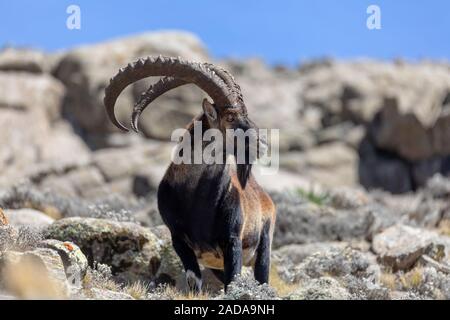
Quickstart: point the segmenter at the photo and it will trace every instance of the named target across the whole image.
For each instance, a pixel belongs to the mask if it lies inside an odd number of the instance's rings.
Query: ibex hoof
[[[199,293],[201,291],[202,283],[202,279],[196,276],[194,272],[190,270],[187,270],[186,273],[186,279],[187,285],[190,291],[195,293]]]

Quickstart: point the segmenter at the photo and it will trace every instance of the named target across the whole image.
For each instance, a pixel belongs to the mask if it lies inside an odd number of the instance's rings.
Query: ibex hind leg
[[[186,280],[189,291],[193,293],[197,293],[201,292],[202,284],[202,277],[199,265],[196,257],[194,252],[188,245],[185,241],[177,237],[172,237],[173,246],[177,254],[180,258],[185,270],[186,274]]]
[[[258,245],[254,267],[254,276],[257,281],[262,284],[264,283],[268,283],[269,279],[270,267],[271,241],[270,226],[270,221],[267,221],[264,226],[260,237],[260,241]]]

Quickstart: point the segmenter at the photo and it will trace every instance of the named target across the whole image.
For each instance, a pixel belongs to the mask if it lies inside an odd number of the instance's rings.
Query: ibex
[[[201,291],[202,279],[199,263],[212,271],[225,284],[225,290],[234,277],[240,273],[243,265],[253,267],[255,279],[261,283],[267,283],[269,279],[271,245],[276,214],[274,205],[270,197],[257,183],[251,173],[252,164],[246,156],[246,162],[239,164],[220,163],[208,164],[176,164],[172,162],[168,168],[158,188],[158,207],[163,220],[170,230],[174,248],[184,266],[188,286],[193,292]],[[212,128],[219,129],[227,140],[226,129],[256,129],[254,123],[249,119],[241,90],[230,73],[212,64],[185,61],[179,58],[171,58],[158,56],[139,60],[121,69],[111,80],[105,91],[104,103],[110,120],[120,129],[129,130],[116,119],[114,112],[115,102],[122,91],[130,84],[149,76],[163,76],[160,80],[143,93],[134,107],[131,127],[138,133],[138,119],[143,110],[158,97],[170,90],[186,84],[195,84],[209,95],[214,103],[210,103],[205,97],[202,106],[203,112],[193,120],[201,122],[203,131]],[[186,129],[193,139],[193,121]],[[235,150],[231,153],[225,149],[223,155],[236,157]],[[258,144],[262,140],[257,133]]]

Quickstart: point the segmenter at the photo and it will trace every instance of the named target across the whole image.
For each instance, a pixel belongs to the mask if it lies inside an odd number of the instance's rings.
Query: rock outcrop
[[[161,220],[156,199],[157,188],[170,160],[173,144],[169,139],[173,130],[184,126],[201,111],[200,104],[205,94],[192,85],[183,86],[159,98],[140,118],[141,135],[124,134],[115,129],[107,118],[103,104],[104,88],[119,68],[141,57],[162,54],[215,63],[229,70],[242,88],[250,116],[260,128],[279,129],[279,171],[274,175],[265,175],[255,165],[254,176],[270,193],[277,207],[278,215],[273,242],[271,280],[269,285],[260,285],[254,281],[251,270],[245,269],[224,294],[220,281],[208,270],[202,270],[205,291],[195,298],[230,299],[450,299],[450,68],[448,63],[425,61],[418,62],[361,60],[355,61],[318,60],[304,63],[297,68],[272,67],[257,59],[213,59],[196,36],[186,32],[169,31],[147,33],[52,54],[31,49],[6,48],[0,51],[0,283],[0,298],[141,299],[177,299],[189,297],[181,263],[172,246],[170,233]],[[132,105],[154,79],[146,79],[129,86],[117,102],[117,116],[124,123],[129,123]]]

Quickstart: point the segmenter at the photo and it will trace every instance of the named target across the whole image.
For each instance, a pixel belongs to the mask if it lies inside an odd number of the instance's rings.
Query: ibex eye
[[[226,120],[229,122],[233,122],[234,120],[234,116],[230,114],[231,115],[227,115]]]

